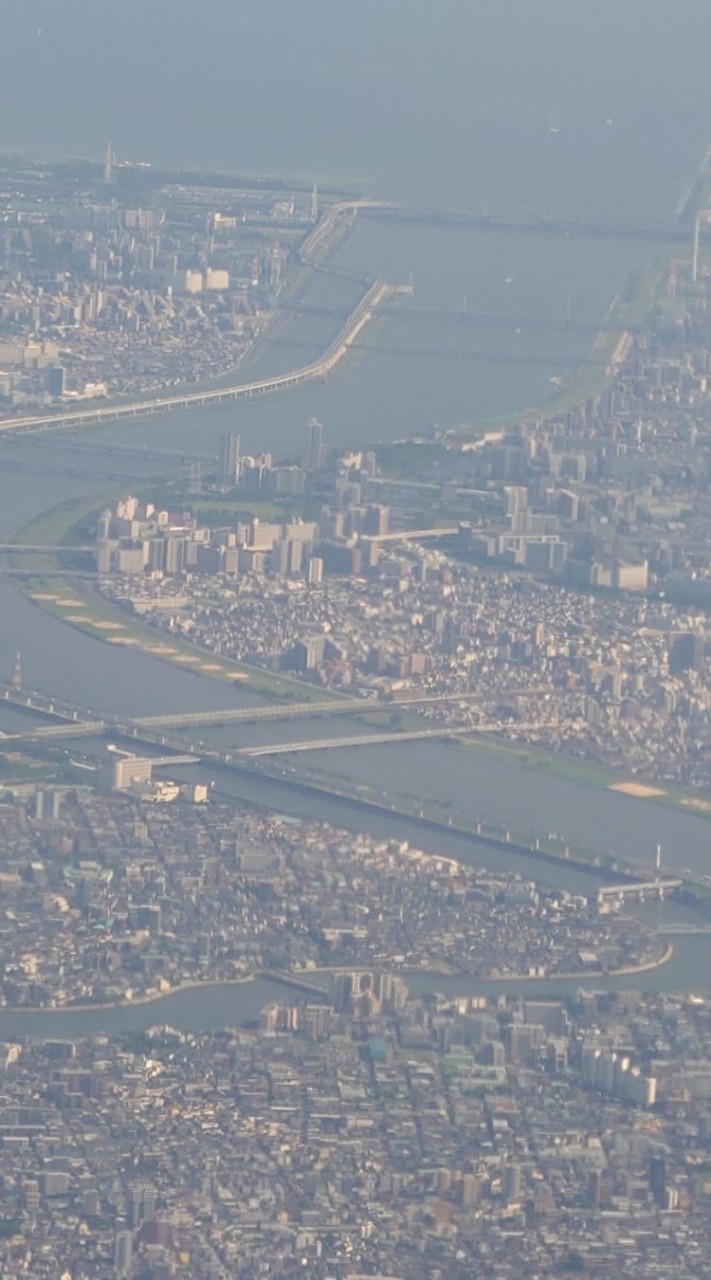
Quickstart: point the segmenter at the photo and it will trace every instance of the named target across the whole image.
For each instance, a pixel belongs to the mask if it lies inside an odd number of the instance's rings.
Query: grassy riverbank
[[[32,553],[30,575],[16,579],[21,590],[43,610],[78,630],[105,643],[134,648],[153,658],[197,673],[208,678],[240,686],[268,700],[289,702],[338,701],[338,696],[308,683],[218,656],[211,651],[146,623],[129,611],[104,599],[90,580],[72,575],[75,552]],[[42,513],[17,532],[14,539],[21,545],[86,546],[92,540],[96,516],[110,496],[98,494],[89,499],[72,500]],[[25,568],[30,558],[19,551],[12,554],[15,567]]]
[[[100,596],[91,581],[70,573],[83,553],[61,552],[32,555],[32,575],[17,580],[24,593],[38,606],[70,626],[104,643],[130,647],[155,659],[223,683],[237,684],[265,700],[288,703],[339,700],[339,695],[296,679],[230,660],[154,626]],[[539,773],[592,787],[617,789],[642,803],[662,804],[702,818],[711,818],[711,796],[652,780],[634,778],[594,762],[539,747],[510,742],[502,738],[472,733],[459,740],[449,740],[447,746],[506,760]],[[97,513],[113,495],[105,493],[66,502],[40,514],[15,534],[21,544],[86,546],[92,541]],[[362,723],[385,729],[420,729],[423,722],[405,705],[393,704],[373,709],[364,702]],[[30,558],[14,552],[13,559],[22,567]]]
[[[691,791],[670,783],[635,776],[607,768],[601,764],[541,747],[509,742],[503,739],[481,735],[452,740],[449,745],[490,757],[505,759],[521,767],[549,776],[591,787],[617,790],[621,794],[645,804],[659,804],[701,817],[711,818],[711,794],[703,791]]]
[[[662,264],[650,265],[630,272],[612,303],[592,346],[588,359],[570,379],[565,379],[560,388],[553,396],[526,412],[525,417],[552,417],[582,406],[589,400],[605,391],[613,381],[616,371],[614,357],[624,332],[642,326],[648,320],[656,298],[663,273]]]

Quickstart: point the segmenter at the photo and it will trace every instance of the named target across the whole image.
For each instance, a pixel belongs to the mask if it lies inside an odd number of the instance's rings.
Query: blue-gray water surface
[[[0,150],[101,157],[109,139],[122,159],[340,182],[373,195],[425,205],[668,225],[711,137],[711,6],[704,0],[478,0],[207,0],[125,0],[112,5],[79,0],[3,0],[1,16]],[[562,317],[596,325],[628,269],[658,256],[662,248],[647,240],[561,239],[367,223],[339,248],[340,265],[397,281],[414,276],[416,307],[491,311],[511,319],[494,327],[451,326],[413,315],[381,320],[325,384],[248,404],[104,427],[90,438],[214,452],[221,431],[239,429],[246,448],[295,451],[304,419],[316,412],[333,444],[376,440],[516,411],[546,398],[552,384],[590,349],[585,333],[553,333],[520,323],[521,317]],[[557,830],[580,842],[646,858],[661,830],[670,863],[709,871],[707,821],[533,774],[515,766],[414,744],[399,751],[333,754],[331,767],[369,785],[419,793],[527,829]],[[128,714],[211,707],[242,699],[241,692],[80,635],[24,599],[10,580],[0,577],[0,674],[8,679],[19,647],[29,682],[73,701]],[[0,451],[0,532],[7,537],[32,515],[71,496],[132,486],[146,471],[143,463],[92,452],[79,462],[44,438]],[[254,357],[259,370],[305,363],[329,341],[340,321],[302,315],[282,329]],[[253,997],[237,993],[224,1016],[219,995],[210,999],[211,1024],[254,1008]],[[668,981],[685,984],[707,964],[708,939],[697,939],[695,957]],[[173,1007],[188,1025],[200,1025],[203,998],[185,995]],[[308,290],[306,301],[341,297],[340,287],[326,281]]]
[[[431,204],[522,206],[547,211],[595,212],[632,219],[668,215],[709,138],[711,90],[707,61],[711,38],[711,8],[701,0],[444,0],[207,0],[126,0],[113,4],[81,0],[2,0],[3,75],[0,81],[0,147],[101,156],[110,138],[121,157],[163,164],[352,180],[381,195]]]

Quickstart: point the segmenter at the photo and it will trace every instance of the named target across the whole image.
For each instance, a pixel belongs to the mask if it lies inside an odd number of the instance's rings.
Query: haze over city
[[[710,673],[711,167],[710,7],[701,0],[440,0],[169,2],[4,0],[0,125],[0,1063],[3,1069],[0,1273],[39,1278],[422,1280],[577,1274],[677,1278],[711,1275],[711,1056]]]

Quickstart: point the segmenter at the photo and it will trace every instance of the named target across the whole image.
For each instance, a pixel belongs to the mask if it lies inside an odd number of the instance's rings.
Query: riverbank
[[[629,272],[614,295],[586,357],[572,374],[557,381],[556,389],[538,402],[516,411],[496,415],[450,429],[449,435],[466,439],[486,431],[511,427],[523,422],[549,419],[583,407],[592,398],[602,394],[612,383],[627,353],[633,332],[648,322],[666,270],[670,264],[670,260]]]
[[[87,581],[72,576],[62,577],[62,551],[37,557],[48,576],[43,577],[40,566],[29,577],[17,579],[17,586],[36,605],[74,629],[108,645],[128,648],[166,664],[245,691],[264,700],[288,705],[333,702],[334,708],[344,696],[300,680],[227,658],[144,621],[103,597]],[[447,743],[447,749],[463,749],[478,754],[506,760],[537,773],[579,783],[592,788],[614,790],[647,805],[654,804],[681,811],[707,821],[711,818],[711,800],[705,792],[696,793],[650,778],[631,778],[597,763],[539,746],[514,743],[498,736],[471,734]],[[109,496],[105,491],[89,499],[72,500],[45,511],[15,533],[15,540],[24,545],[82,545],[89,538],[95,517]],[[548,849],[551,855],[599,865],[599,855],[577,848],[565,853],[566,842],[562,840]],[[370,707],[364,701],[362,718],[407,713],[406,703]],[[495,829],[487,829],[487,837],[497,838]],[[606,864],[614,870],[612,859]]]
[[[62,557],[72,553],[59,551],[42,555],[32,554],[35,571],[16,580],[18,588],[35,605],[74,629],[106,644],[130,647],[162,662],[192,670],[209,679],[240,686],[266,699],[289,702],[338,701],[340,696],[292,677],[278,674],[224,657],[185,639],[169,635],[109,601],[61,563]],[[89,517],[98,516],[102,506],[115,499],[115,492],[97,494],[88,499],[71,500],[47,510],[14,532],[13,540],[22,545],[74,545],[77,539],[88,536],[86,526]],[[22,553],[9,553],[14,564],[22,560]]]
[[[230,979],[226,978],[188,980],[145,995],[112,1001],[67,1003],[56,1006],[40,1005],[36,1006],[0,1005],[0,1013],[23,1014],[46,1014],[79,1013],[95,1011],[117,1011],[154,1004],[171,997],[193,991],[237,987],[265,980],[287,987],[298,989],[311,995],[327,995],[327,991],[294,972],[265,970]]]
[[[366,795],[347,791],[316,781],[276,773],[262,765],[259,770],[261,781],[266,780],[277,789],[323,799],[334,805],[389,818],[404,818],[418,829],[459,837],[480,845],[499,849],[537,861],[580,870],[597,877],[603,882],[628,883],[639,879],[639,871],[617,858],[588,850],[588,857],[578,856],[567,846],[561,851],[541,845],[541,837],[535,837],[529,842],[509,830],[505,831],[481,821],[471,827],[425,813],[421,803],[409,810],[392,803],[384,803]],[[212,772],[254,777],[254,768],[234,762],[210,760]],[[217,794],[223,794],[217,782],[215,787]]]
[[[711,798],[707,791],[691,792],[674,784],[645,777],[632,777],[627,773],[616,772],[595,761],[573,756],[544,747],[510,742],[494,735],[473,735],[451,740],[448,745],[478,754],[505,759],[535,773],[575,782],[593,788],[615,791],[637,801],[692,813],[701,818],[711,819]]]
[[[565,980],[591,980],[631,976],[654,971],[669,963],[674,955],[674,946],[668,942],[659,956],[636,964],[607,969],[595,968],[540,974],[519,973],[493,974],[476,974],[466,970],[446,969],[431,965],[397,970],[405,977],[426,975],[435,978],[439,976],[455,979],[469,979],[486,983],[533,982]],[[354,967],[365,968],[369,966],[315,966],[308,969],[309,974],[334,976],[351,972]],[[276,973],[266,973],[262,976],[272,977],[275,981],[282,980]]]
[[[120,1012],[158,1004],[191,992],[217,991],[249,986],[265,980],[287,989],[295,989],[312,998],[327,998],[328,991],[311,982],[298,971],[283,973],[279,971],[266,970],[234,979],[193,980],[177,984],[165,990],[130,999],[115,1001],[68,1003],[57,1006],[21,1006],[5,1005],[0,1008],[0,1015],[10,1015],[22,1018],[34,1015],[51,1016],[91,1013]],[[492,984],[531,983],[543,984],[560,981],[578,981],[583,982],[631,977],[659,970],[670,962],[674,955],[674,946],[668,943],[662,955],[656,959],[634,965],[607,970],[591,969],[542,975],[521,974],[475,975],[465,972],[443,973],[436,968],[405,969],[401,971],[407,982],[408,976],[432,978],[433,983],[440,977]],[[335,974],[352,971],[352,966],[326,969],[318,967],[308,970],[308,974]]]

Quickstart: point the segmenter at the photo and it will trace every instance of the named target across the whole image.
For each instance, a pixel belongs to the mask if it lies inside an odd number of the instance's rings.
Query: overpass
[[[249,398],[288,389],[327,377],[354,343],[382,302],[397,295],[411,293],[410,286],[389,284],[383,281],[375,281],[367,290],[343,327],[321,357],[306,365],[281,374],[247,383],[241,383],[220,388],[126,403],[115,403],[99,407],[65,410],[57,413],[0,420],[0,432],[26,432],[73,426],[97,425],[105,421],[113,421],[156,413],[230,402],[242,398]]]
[[[630,898],[642,901],[648,898],[656,897],[662,899],[681,888],[684,884],[681,879],[668,877],[646,882],[635,882],[618,884],[602,887],[598,890],[597,897],[598,907],[608,903],[621,902],[625,899]]]
[[[390,531],[381,535],[360,534],[360,542],[367,544],[374,543],[378,544],[398,542],[417,541],[452,537],[459,533],[458,527],[446,526],[441,528],[434,528],[411,530]]]

